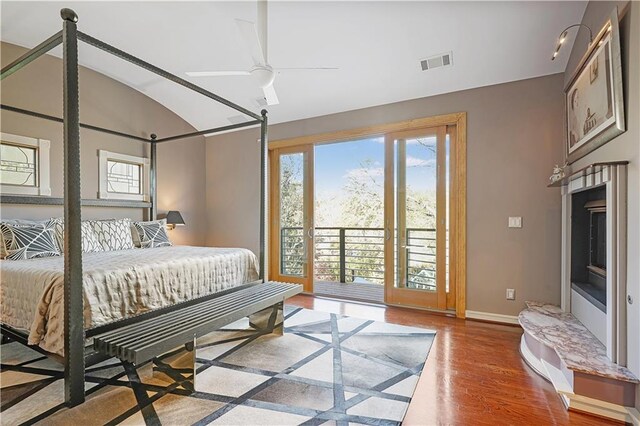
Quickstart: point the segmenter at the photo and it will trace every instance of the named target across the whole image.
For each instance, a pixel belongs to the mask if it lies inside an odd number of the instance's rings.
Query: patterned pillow
[[[103,251],[102,245],[101,245],[90,221],[82,221],[81,226],[81,230],[82,250],[84,253],[91,252],[98,252]],[[53,223],[56,240],[61,253],[64,253],[64,218],[52,218],[51,221]]]
[[[11,224],[4,222],[0,224],[6,257],[6,259],[17,260],[56,256],[60,255],[59,249],[55,240],[55,236],[52,224],[48,223],[44,224],[34,224],[30,225],[26,224]]]
[[[150,248],[172,246],[172,244],[166,232],[166,219],[143,222],[133,222],[133,227],[135,230],[139,241],[139,245],[136,245],[143,248]],[[134,242],[136,239],[134,236]]]
[[[18,226],[32,226],[36,225],[40,226],[46,224],[50,219],[42,220],[36,220],[14,219],[6,219],[1,222],[9,225]],[[5,242],[1,232],[0,233],[0,259],[4,259],[7,255]]]
[[[107,251],[131,249],[135,248],[133,242],[131,232],[131,220],[127,218],[128,219],[122,219],[106,220],[102,221],[98,220],[92,221],[87,221],[91,223],[98,240],[103,250]]]

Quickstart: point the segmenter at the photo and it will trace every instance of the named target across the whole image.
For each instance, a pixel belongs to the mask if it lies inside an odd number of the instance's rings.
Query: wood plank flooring
[[[552,386],[529,368],[520,357],[518,348],[522,330],[518,327],[463,320],[418,310],[362,304],[325,299],[306,295],[297,295],[286,303],[306,308],[405,325],[429,328],[438,331],[435,340],[405,419],[404,425],[575,425],[606,425],[615,423],[589,415],[566,410]]]

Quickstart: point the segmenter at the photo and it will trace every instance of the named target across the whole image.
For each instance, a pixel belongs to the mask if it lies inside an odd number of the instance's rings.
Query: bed
[[[141,314],[243,285],[259,279],[258,259],[250,250],[237,248],[222,248],[178,246],[136,249],[89,253],[83,254],[83,270],[84,326],[89,329]],[[2,323],[28,333],[28,344],[39,346],[46,351],[60,355],[64,352],[63,296],[64,274],[64,257],[59,256],[36,259],[0,261],[0,273],[1,319]]]
[[[266,108],[256,113],[139,58],[78,30],[78,16],[73,10],[65,8],[60,11],[62,29],[1,69],[0,76],[2,81],[53,49],[62,44],[62,88],[64,97],[62,118],[0,103],[0,109],[62,124],[64,163],[63,172],[64,198],[0,194],[0,202],[21,205],[63,205],[65,226],[63,237],[69,243],[64,252],[64,258],[18,261],[10,266],[2,260],[2,323],[0,327],[3,339],[13,339],[25,344],[30,341],[57,353],[63,352],[65,401],[70,408],[85,401],[85,367],[97,360],[92,353],[87,354],[85,336],[98,330],[94,328],[85,334],[79,325],[84,320],[86,326],[131,315],[132,319],[115,322],[100,328],[118,327],[127,322],[145,321],[162,311],[143,312],[156,305],[177,303],[190,292],[204,291],[200,286],[210,289],[222,288],[257,277],[258,282],[267,283],[268,249],[267,189],[268,185],[268,114]],[[147,210],[145,217],[151,220],[158,218],[157,164],[157,145],[180,140],[254,126],[260,126],[260,163],[255,165],[260,170],[259,205],[259,259],[245,251],[237,251],[239,257],[245,256],[245,272],[235,271],[202,253],[187,253],[185,249],[170,248],[165,258],[157,258],[163,251],[157,251],[151,257],[146,250],[126,252],[102,254],[83,254],[81,212],[84,206],[117,208],[141,208]],[[240,123],[185,133],[160,137],[151,131],[133,134],[80,122],[78,42],[89,45],[240,113],[249,119]],[[147,144],[149,148],[149,198],[144,201],[105,199],[81,199],[80,128]],[[187,286],[169,289],[174,268],[184,274],[177,282],[191,276],[198,278],[190,284],[196,288],[189,291]],[[11,324],[28,329],[29,339],[14,330]],[[224,278],[226,274],[246,274],[242,280]],[[191,255],[194,263],[208,267],[186,267]],[[189,302],[168,309],[183,310]],[[214,281],[200,281],[204,276],[214,277]],[[242,285],[229,291],[241,291]],[[185,259],[176,254],[184,251]],[[149,277],[161,275],[163,280]],[[217,252],[224,257],[233,255]],[[127,278],[114,279],[120,275]]]

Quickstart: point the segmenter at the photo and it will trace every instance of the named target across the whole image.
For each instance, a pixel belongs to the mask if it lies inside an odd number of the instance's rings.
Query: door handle
[[[387,228],[389,227],[385,228],[385,240],[388,241],[390,240],[391,236],[391,232],[389,228]]]
[[[307,234],[309,238],[309,239],[313,239],[314,235],[314,231],[313,233],[314,228],[312,227],[311,226],[308,230]]]

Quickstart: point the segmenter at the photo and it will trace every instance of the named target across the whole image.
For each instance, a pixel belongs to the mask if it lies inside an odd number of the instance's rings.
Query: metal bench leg
[[[192,392],[195,391],[195,382],[196,374],[195,367],[196,349],[195,351],[196,339],[194,335],[193,341],[187,343],[183,346],[177,348],[158,357],[154,358],[153,375],[154,378],[169,383],[179,382],[184,389]]]
[[[283,335],[284,331],[283,325],[284,319],[283,310],[284,302],[280,302],[272,306],[249,316],[249,322],[250,326],[259,330],[263,330],[278,335]]]

